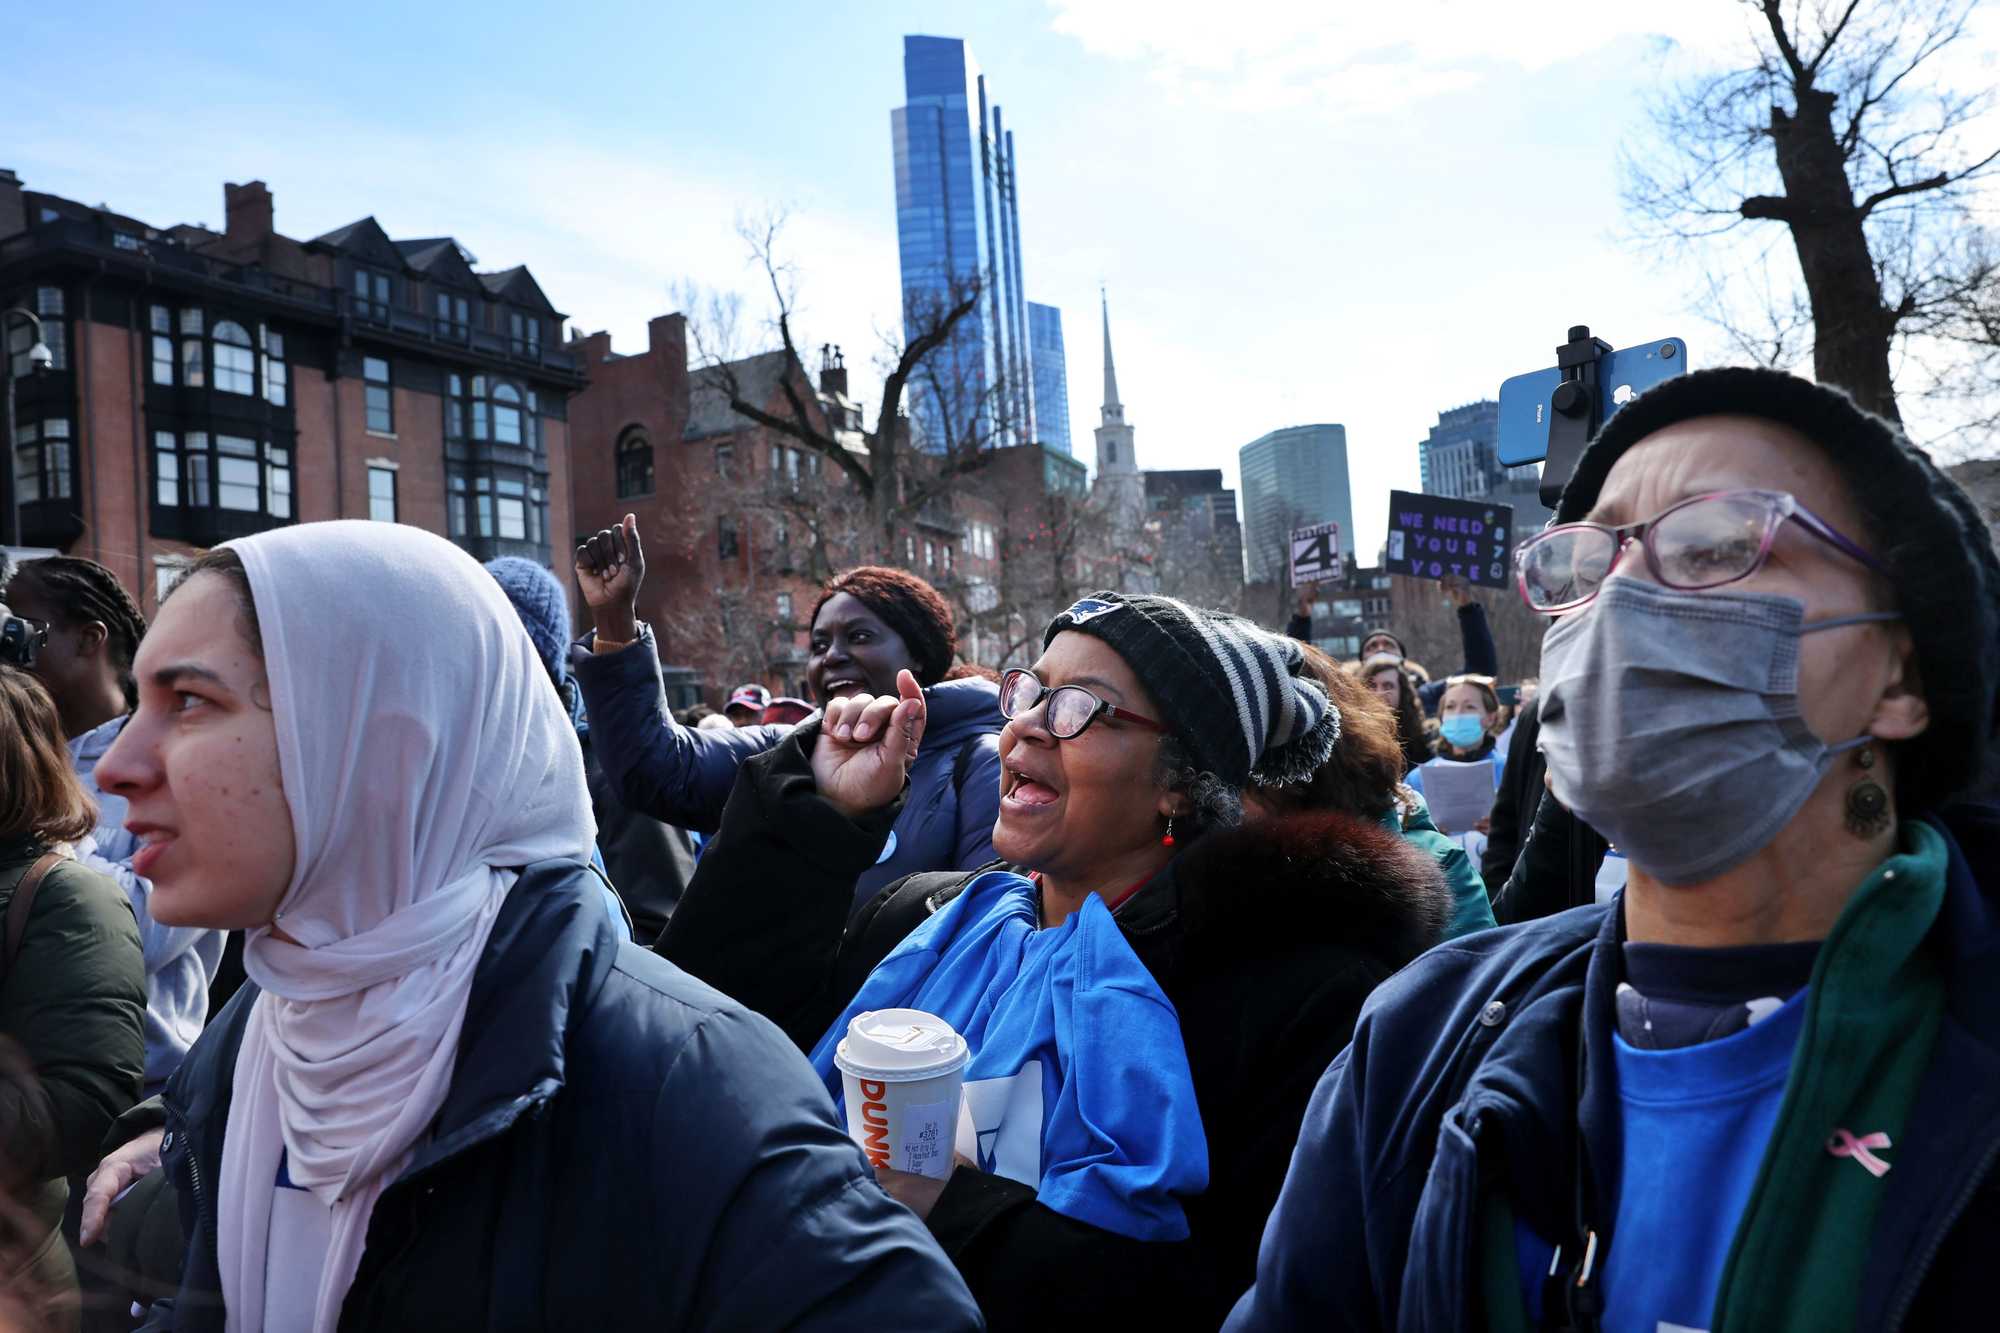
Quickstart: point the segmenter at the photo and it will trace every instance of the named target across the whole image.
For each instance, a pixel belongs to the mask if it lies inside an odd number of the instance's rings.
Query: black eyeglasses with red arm
[[[1016,667],[1003,674],[1000,686],[999,707],[1003,717],[1013,721],[1046,701],[1046,724],[1051,734],[1064,740],[1076,738],[1100,716],[1144,727],[1166,735],[1170,730],[1157,721],[1109,703],[1082,686],[1068,685],[1050,689],[1029,670]]]

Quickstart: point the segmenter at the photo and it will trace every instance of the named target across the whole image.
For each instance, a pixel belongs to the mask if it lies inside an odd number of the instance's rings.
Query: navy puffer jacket
[[[339,1329],[976,1329],[982,1324],[967,1290],[921,1222],[882,1191],[806,1061],[775,1027],[614,932],[589,869],[567,861],[529,866],[508,896],[476,971],[451,1089],[430,1134],[377,1204]],[[178,1298],[155,1307],[148,1329],[222,1330],[215,1205],[237,1053],[257,990],[247,983],[198,1041],[166,1090],[162,1167],[175,1185],[188,1246]]]
[[[786,724],[700,731],[677,724],[667,704],[653,632],[642,624],[639,639],[623,649],[599,655],[578,644],[570,659],[591,721],[596,758],[627,808],[705,835],[718,831],[724,808],[744,760],[774,747],[794,729]],[[856,879],[852,910],[859,911],[882,887],[917,872],[977,868],[995,859],[991,836],[998,813],[1000,781],[998,687],[989,681],[964,678],[926,688],[928,715],[925,737],[910,772],[908,797],[881,860]]]

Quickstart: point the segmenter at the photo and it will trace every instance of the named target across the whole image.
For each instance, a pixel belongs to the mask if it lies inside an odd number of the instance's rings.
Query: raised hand
[[[598,637],[617,642],[629,642],[637,637],[636,602],[646,568],[635,515],[627,514],[619,526],[599,531],[577,547],[573,565],[583,599],[591,611]]]
[[[912,673],[906,669],[897,674],[897,697],[858,695],[831,700],[827,704],[811,762],[818,792],[850,819],[890,804],[902,792],[910,764],[914,761],[923,737],[927,714],[926,701]]]

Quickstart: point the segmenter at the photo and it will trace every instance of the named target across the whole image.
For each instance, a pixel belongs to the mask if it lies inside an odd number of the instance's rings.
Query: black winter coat
[[[374,1208],[366,1248],[341,1316],[340,1329],[965,1329],[979,1326],[971,1300],[919,1223],[881,1191],[808,1065],[768,1024],[615,934],[591,873],[571,862],[530,866],[507,898],[476,972],[452,1085],[430,1135]],[[167,1088],[162,1164],[174,1182],[189,1243],[179,1298],[156,1307],[148,1329],[222,1329],[215,1204],[236,1057],[257,989],[248,983],[196,1044]]]
[[[1211,1185],[1205,1194],[1183,1201],[1192,1236],[1182,1243],[1144,1243],[1077,1222],[1042,1206],[1024,1183],[960,1167],[927,1220],[996,1329],[1057,1327],[1214,1328],[1251,1279],[1262,1224],[1277,1197],[1312,1087],[1349,1038],[1362,1003],[1374,986],[1440,938],[1451,900],[1435,861],[1371,821],[1325,812],[1199,837],[1117,913],[1121,931],[1177,1010],[1208,1143]],[[816,725],[747,763],[687,895],[657,947],[667,957],[780,1024],[803,1049],[817,1042],[883,956],[980,872],[920,874],[887,886],[848,927],[848,885],[878,855],[896,809],[849,821],[816,794],[809,764]]]

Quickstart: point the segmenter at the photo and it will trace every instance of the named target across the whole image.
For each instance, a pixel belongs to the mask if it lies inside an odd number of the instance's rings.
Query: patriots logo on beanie
[[[1123,608],[1125,604],[1121,602],[1113,602],[1095,598],[1082,598],[1056,617],[1057,620],[1067,619],[1071,624],[1080,625]]]

